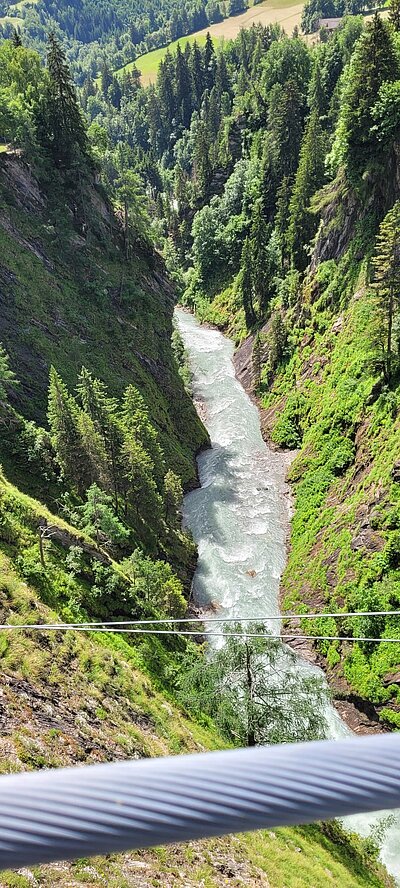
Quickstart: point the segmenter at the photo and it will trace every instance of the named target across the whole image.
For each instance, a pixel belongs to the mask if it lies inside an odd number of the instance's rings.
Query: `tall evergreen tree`
[[[294,176],[298,163],[302,132],[303,111],[302,106],[302,98],[296,79],[289,79],[283,86],[276,84],[271,91],[268,123],[269,137],[274,173],[278,183],[284,176]]]
[[[292,190],[292,183],[288,176],[284,176],[277,193],[276,206],[275,227],[280,254],[281,264],[282,268],[287,271],[289,262],[289,245],[288,241],[289,213],[289,209]]]
[[[175,120],[176,112],[175,77],[174,59],[168,49],[165,56],[160,63],[157,80],[157,91],[160,102],[162,116],[167,133],[171,132],[173,121]]]
[[[213,85],[214,85],[216,66],[216,62],[214,46],[209,32],[207,32],[206,40],[203,57],[204,61],[204,68],[205,88],[211,91]]]
[[[138,391],[134,386],[130,385],[126,390],[124,397],[122,414],[124,427],[129,438],[133,438],[140,443],[146,453],[151,461],[152,471],[158,487],[161,489],[163,485],[165,469],[165,464],[163,454],[159,443],[157,434],[150,421],[147,409],[144,400]]]
[[[15,376],[9,365],[9,357],[0,342],[0,400],[7,400],[8,396],[8,387],[11,385],[15,385],[17,381]]]
[[[97,480],[97,472],[90,455],[84,444],[80,422],[80,411],[75,399],[71,396],[61,378],[53,366],[51,367],[48,403],[48,419],[52,441],[63,475],[68,484],[75,489],[82,496],[92,483]]]
[[[179,121],[183,128],[187,128],[189,126],[192,113],[191,79],[186,57],[182,52],[178,43],[175,60],[175,80],[176,96],[177,114]]]
[[[195,109],[199,110],[201,105],[202,96],[204,91],[206,82],[203,65],[202,54],[198,45],[197,41],[194,41],[192,49],[190,65],[190,69],[192,84],[193,104]]]
[[[14,28],[12,36],[12,41],[14,48],[17,48],[22,47],[22,41],[20,28],[18,27],[19,28]]]
[[[256,315],[254,303],[252,265],[253,259],[251,242],[248,236],[244,242],[241,259],[241,266],[238,278],[238,291],[243,305],[247,329],[250,330],[256,321]]]
[[[290,218],[288,234],[288,244],[292,261],[298,270],[303,271],[308,263],[308,256],[305,248],[317,230],[317,217],[310,212],[310,201],[316,190],[322,186],[324,178],[325,140],[319,120],[319,113],[316,108],[311,114],[306,129],[301,148],[299,164],[290,203]]]
[[[392,379],[395,368],[396,359],[396,370],[399,365],[400,333],[398,328],[400,312],[400,201],[397,201],[381,223],[376,241],[376,248],[372,263],[373,273],[373,285],[378,299],[379,321],[379,343],[385,377],[389,383]],[[395,337],[397,341],[395,351],[392,344]]]
[[[398,58],[389,25],[376,13],[372,21],[368,23],[356,46],[352,59],[347,80],[339,129],[339,134],[343,144],[343,158],[351,178],[358,180],[372,162],[379,157],[380,149],[379,143],[374,133],[372,110],[378,96],[379,89],[384,82],[389,82],[399,79],[400,73]]]
[[[113,492],[115,513],[118,513],[118,497],[120,490],[119,478],[121,473],[120,452],[123,441],[123,435],[117,413],[118,409],[118,404],[116,400],[108,396],[105,385],[99,380],[93,377],[91,373],[83,366],[78,379],[77,389],[83,409],[90,418],[102,440],[108,466],[108,472],[111,482]]]
[[[198,123],[197,136],[194,151],[193,164],[196,186],[199,197],[204,199],[207,195],[212,173],[212,169],[210,155],[210,140],[206,122],[201,118]]]
[[[397,32],[400,31],[400,0],[390,0],[389,11],[389,19],[391,23]]]
[[[50,153],[55,163],[60,167],[69,168],[78,157],[87,156],[89,152],[86,128],[64,52],[54,34],[50,34],[47,61],[48,78],[45,92],[38,110],[38,130],[39,140]]]

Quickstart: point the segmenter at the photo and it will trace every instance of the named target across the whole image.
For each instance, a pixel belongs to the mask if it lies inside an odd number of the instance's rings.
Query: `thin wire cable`
[[[1,628],[43,631],[70,631],[101,633],[113,632],[118,634],[192,636],[197,637],[201,635],[205,637],[232,638],[274,638],[280,640],[322,640],[348,642],[400,643],[400,638],[353,636],[309,635],[292,633],[288,634],[272,634],[267,631],[260,633],[225,632],[193,631],[176,629],[172,630],[143,629],[139,628],[118,628],[114,626],[102,626],[91,624],[61,624],[49,625],[45,624],[29,625],[9,624]]]
[[[73,859],[253,830],[306,823],[400,807],[400,736],[395,734],[336,740],[237,750],[8,775],[0,777],[0,869],[14,869],[58,860]]]
[[[324,618],[339,618],[373,616],[400,616],[400,609],[390,611],[364,611],[329,613],[322,612],[301,614],[292,613],[259,617],[247,617],[209,618],[205,615],[201,617],[143,619],[139,620],[95,621],[74,623],[32,624],[0,624],[0,631],[16,627],[22,629],[33,628],[70,628],[86,626],[90,627],[119,626],[135,626],[165,624],[174,624],[197,623],[205,624],[220,623],[258,623],[296,619],[302,620]]]

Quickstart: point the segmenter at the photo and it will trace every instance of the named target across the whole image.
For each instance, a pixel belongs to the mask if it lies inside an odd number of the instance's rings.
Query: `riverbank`
[[[317,651],[310,640],[298,641],[293,639],[286,642],[296,653],[308,662],[320,668],[325,674],[333,696],[333,704],[340,717],[350,730],[357,734],[384,733],[385,729],[379,721],[379,717],[375,708],[370,702],[355,694],[346,679],[333,668],[327,668],[327,662]],[[237,378],[259,412],[262,435],[268,447],[280,453],[284,462],[286,474],[298,451],[281,450],[271,439],[270,431],[271,425],[271,411],[264,408],[255,393],[252,359],[254,336],[249,335],[234,352],[233,361]],[[294,496],[290,483],[286,480],[286,490],[288,516],[287,539],[287,556],[290,552],[290,523],[294,513]],[[320,595],[314,593],[307,601],[310,611],[319,612],[324,605]],[[290,626],[300,631],[300,621],[291,621]],[[284,595],[281,585],[279,601],[282,609]]]

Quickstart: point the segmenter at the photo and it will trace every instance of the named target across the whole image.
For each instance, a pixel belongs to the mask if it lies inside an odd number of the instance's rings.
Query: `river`
[[[236,378],[232,360],[233,344],[219,332],[200,325],[190,313],[176,310],[177,323],[187,351],[193,376],[193,397],[201,408],[201,415],[210,435],[212,447],[198,457],[198,468],[201,487],[187,495],[184,502],[184,523],[190,528],[198,547],[199,559],[193,582],[193,597],[197,606],[210,613],[217,609],[219,618],[259,617],[273,634],[279,634],[280,622],[269,618],[279,616],[279,584],[286,560],[286,544],[289,519],[289,506],[285,481],[287,462],[285,456],[270,450],[262,438],[258,411]],[[400,816],[396,815],[381,841],[381,860],[400,883]],[[365,836],[381,824],[384,816],[381,812],[375,815],[363,815],[346,818],[344,826]],[[325,714],[328,726],[328,736],[336,740],[351,733],[332,705],[328,704]],[[296,670],[300,675],[313,669],[304,659],[296,658]],[[294,668],[288,657],[288,668]]]

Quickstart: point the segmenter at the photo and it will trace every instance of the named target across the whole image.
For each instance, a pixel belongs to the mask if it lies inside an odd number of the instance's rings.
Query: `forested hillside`
[[[51,0],[25,0],[15,3],[8,0],[0,0],[0,37],[11,38],[15,29],[22,33],[25,40],[43,56],[49,31],[53,29],[68,50],[68,54],[77,80],[82,83],[85,77],[95,77],[107,66],[115,70],[156,48],[165,46],[179,38],[205,28],[210,24],[241,12],[247,8],[246,0],[186,0],[182,3],[176,0],[147,0],[143,2],[122,0],[106,3],[101,0],[80,0],[55,2]]]
[[[209,42],[200,103],[195,92],[195,48],[169,59],[161,67],[157,87],[147,91],[147,118],[154,153],[161,158],[162,193],[156,198],[157,211],[164,214],[165,250],[186,304],[195,308],[199,318],[216,324],[244,344],[237,360],[245,382],[256,391],[265,410],[265,429],[277,446],[301,449],[291,471],[297,503],[289,562],[283,582],[286,607],[338,610],[388,610],[399,607],[398,491],[400,448],[398,417],[399,349],[399,52],[398,11],[395,3],[387,23],[377,15],[366,25],[357,17],[346,19],[329,40],[310,49],[300,38],[286,39],[275,29],[244,31],[237,41],[214,53]],[[333,675],[336,691],[388,726],[398,724],[398,646],[372,642],[346,644],[346,635],[399,637],[398,621],[391,617],[315,622],[314,633],[343,636],[343,641],[318,645]],[[166,96],[170,99],[173,144],[165,142]],[[179,91],[185,70],[192,86],[190,106],[187,89]],[[109,126],[109,114],[101,113],[102,125]]]
[[[267,411],[268,431],[278,446],[304,448],[292,471],[300,496],[293,532],[292,553],[284,582],[290,607],[298,600],[346,609],[388,609],[398,604],[397,547],[397,463],[400,458],[397,422],[398,347],[399,117],[399,16],[396,2],[385,22],[378,15],[366,25],[361,17],[348,17],[329,39],[310,48],[300,37],[286,38],[277,26],[242,31],[236,40],[216,48],[209,37],[203,49],[195,43],[164,57],[156,85],[143,90],[134,72],[121,80],[106,71],[99,86],[83,86],[81,99],[91,122],[88,133],[94,157],[102,157],[104,187],[118,197],[126,171],[134,169],[146,198],[152,233],[183,300],[203,319],[223,327],[240,343],[251,333],[245,352],[253,385]],[[335,672],[338,694],[367,699],[378,708],[385,723],[395,723],[397,716],[397,646],[370,644],[347,647],[336,643],[323,651]],[[397,623],[382,619],[361,630],[360,622],[340,621],[329,634],[394,634]],[[308,563],[310,576],[298,578],[298,563]]]
[[[175,298],[235,338],[243,379],[264,405],[264,427],[277,446],[300,450],[291,470],[296,500],[290,558],[282,584],[287,608],[384,609],[399,607],[399,494],[400,438],[398,420],[400,282],[399,11],[394,3],[389,22],[348,17],[329,40],[311,47],[296,34],[289,40],[277,26],[244,30],[235,41],[215,47],[211,38],[165,55],[155,86],[143,89],[136,70],[117,78],[105,52],[101,66],[75,54],[76,89],[65,53],[53,32],[48,36],[46,65],[17,30],[0,44],[0,535],[2,615],[12,622],[157,619],[184,615],[196,556],[192,538],[181,527],[182,494],[196,483],[195,455],[209,440],[190,399],[190,376],[182,343],[171,325]],[[249,724],[254,715],[239,691],[233,704],[204,657],[202,647],[174,638],[32,633],[7,635],[0,652],[4,681],[4,770],[172,752],[266,739]],[[374,864],[374,842],[359,845],[334,826],[251,837],[37,871],[37,884],[149,885],[188,884],[260,884],[298,888],[312,884],[391,885],[390,878]],[[398,645],[346,642],[346,635],[400,637],[395,619],[347,620],[315,622],[312,632],[343,636],[343,641],[318,645],[340,694],[377,706],[382,725],[398,725]],[[276,720],[269,738],[275,741],[322,735],[320,712],[295,710],[295,681],[289,689],[295,725]],[[114,35],[113,17],[127,14],[123,5],[97,19],[84,4],[67,18],[82,40],[95,40],[97,24]],[[2,876],[3,885],[33,884],[30,874]],[[38,47],[52,17],[67,15],[60,5],[37,28]],[[254,645],[251,665],[259,672],[266,650]],[[233,650],[242,671],[244,644],[238,640]],[[163,27],[155,12],[147,34]],[[156,8],[171,23],[173,7]],[[26,16],[41,16],[41,4]]]

